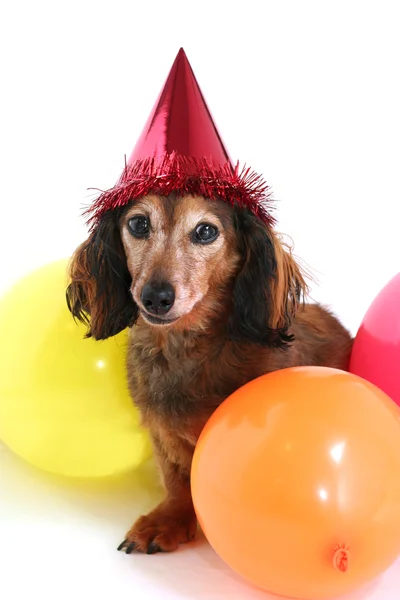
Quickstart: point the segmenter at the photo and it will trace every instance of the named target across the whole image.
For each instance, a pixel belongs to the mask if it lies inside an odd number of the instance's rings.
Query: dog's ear
[[[239,210],[235,216],[235,224],[240,252],[243,258],[242,266],[235,280],[233,292],[233,310],[230,317],[229,330],[231,339],[256,343],[264,346],[283,348],[294,339],[288,331],[294,315],[300,303],[308,291],[305,276],[289,249],[279,238],[277,234],[249,211]]]
[[[138,308],[131,295],[130,288],[132,280],[128,268],[120,236],[117,216],[110,210],[102,219],[88,239],[78,247],[71,259],[69,267],[69,274],[70,282],[67,288],[66,297],[69,310],[76,319],[88,326],[86,337],[92,337],[98,341],[115,335],[135,323],[138,317]]]

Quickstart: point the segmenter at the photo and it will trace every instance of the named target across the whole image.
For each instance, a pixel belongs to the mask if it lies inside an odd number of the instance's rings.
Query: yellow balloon
[[[127,390],[125,367],[127,330],[105,341],[84,340],[86,328],[74,321],[67,307],[65,298],[67,260],[60,260],[47,265],[26,276],[10,289],[0,301],[0,439],[15,453],[37,467],[56,474],[77,477],[101,477],[120,474],[134,469],[151,456],[151,447],[147,432],[140,427],[139,415]]]

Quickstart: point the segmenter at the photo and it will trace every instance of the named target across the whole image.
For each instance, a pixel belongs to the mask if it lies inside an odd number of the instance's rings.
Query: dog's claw
[[[156,552],[161,552],[161,548],[156,544],[153,541],[149,543],[147,550],[147,552],[146,552],[148,555],[158,553]]]
[[[126,554],[131,554],[136,547],[136,543],[131,543],[131,545],[130,543],[126,549]]]
[[[129,541],[126,539],[118,546],[117,551],[121,551],[127,543]]]
[[[129,543],[129,541],[130,540],[126,539],[118,546],[117,551],[121,551],[122,550],[125,548],[125,553],[127,554],[131,554],[136,547],[136,543]]]

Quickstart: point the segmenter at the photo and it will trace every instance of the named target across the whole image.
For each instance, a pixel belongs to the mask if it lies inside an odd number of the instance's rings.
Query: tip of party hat
[[[166,153],[170,154],[174,153],[189,158],[206,159],[217,164],[223,164],[231,161],[226,147],[223,141],[192,68],[182,47],[178,53],[135,146],[127,162],[128,166],[139,160],[151,158],[162,160]]]

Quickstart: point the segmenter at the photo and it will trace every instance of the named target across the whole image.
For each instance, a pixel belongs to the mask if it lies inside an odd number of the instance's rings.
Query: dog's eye
[[[132,235],[139,238],[148,236],[149,230],[149,221],[147,217],[139,215],[141,216],[135,216],[130,219],[128,223],[128,227]]]
[[[202,223],[195,228],[193,239],[194,243],[199,243],[204,244],[209,243],[215,240],[218,236],[218,229],[214,226],[210,224],[206,223]]]

